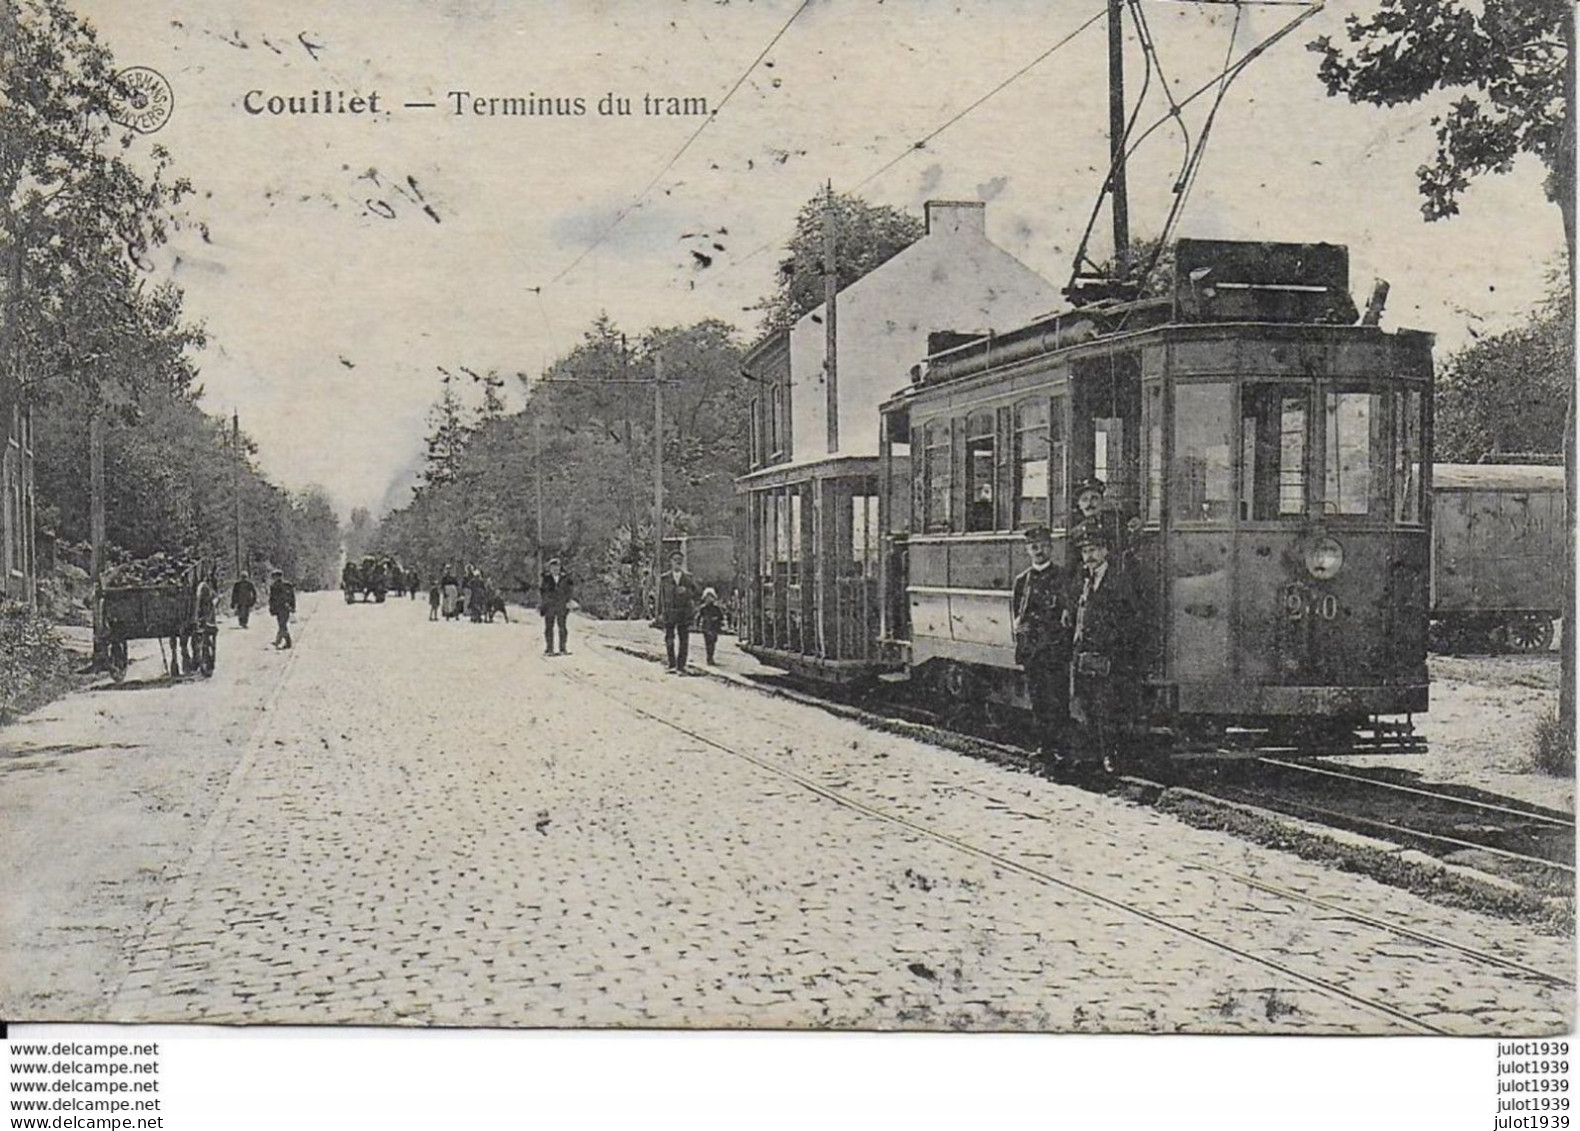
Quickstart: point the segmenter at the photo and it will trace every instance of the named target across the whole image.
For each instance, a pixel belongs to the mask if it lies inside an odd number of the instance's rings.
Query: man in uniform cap
[[[1063,572],[1053,564],[1051,533],[1045,526],[1033,526],[1024,532],[1030,565],[1014,579],[1012,590],[1012,622],[1016,660],[1024,670],[1041,756],[1046,759],[1056,756],[1067,745],[1071,609],[1067,602]]]
[[[1116,768],[1120,752],[1118,746],[1126,714],[1132,707],[1140,624],[1139,603],[1131,572],[1117,568],[1112,560],[1113,542],[1096,524],[1081,529],[1078,540],[1082,563],[1075,605],[1072,675],[1073,693],[1072,714],[1083,726],[1090,753],[1102,759],[1108,770]]]

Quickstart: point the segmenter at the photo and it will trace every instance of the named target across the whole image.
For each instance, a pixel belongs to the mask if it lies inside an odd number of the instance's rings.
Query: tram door
[[[1095,476],[1105,482],[1107,506],[1119,510],[1124,519],[1139,514],[1141,450],[1141,360],[1139,352],[1134,351],[1080,360],[1073,365],[1073,413],[1070,490],[1086,478]],[[1077,521],[1071,497],[1071,523]]]

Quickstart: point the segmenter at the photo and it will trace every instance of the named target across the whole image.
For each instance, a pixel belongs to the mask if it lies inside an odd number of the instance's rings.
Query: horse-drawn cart
[[[197,570],[188,569],[179,580],[156,584],[111,586],[100,591],[98,624],[99,652],[105,659],[112,677],[117,683],[124,679],[128,664],[128,641],[139,639],[168,641],[167,671],[173,676],[182,674],[184,661],[186,672],[213,673],[216,656],[216,633],[213,626],[199,626],[196,617]]]

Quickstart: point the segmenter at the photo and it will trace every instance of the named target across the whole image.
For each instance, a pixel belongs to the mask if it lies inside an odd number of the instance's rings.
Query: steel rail
[[[753,765],[844,808],[896,826],[1045,885],[1055,887],[1273,971],[1324,994],[1389,1019],[1409,1029],[1428,1034],[1448,1036],[1451,1032],[1388,1004],[1359,995],[1329,981],[1299,971],[1279,961],[1253,953],[1114,898],[847,795],[804,776],[670,720],[599,686],[597,692],[636,714],[707,746]]]

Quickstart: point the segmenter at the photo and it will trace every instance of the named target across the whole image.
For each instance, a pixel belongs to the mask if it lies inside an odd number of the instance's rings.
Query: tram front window
[[[1324,480],[1324,510],[1330,514],[1357,516],[1385,513],[1386,471],[1383,419],[1384,393],[1356,392],[1329,392],[1326,397]]]
[[[1301,516],[1306,512],[1306,465],[1310,396],[1309,390],[1296,385],[1250,384],[1243,387],[1241,401],[1241,484],[1240,515],[1241,519],[1264,520]]]
[[[1422,439],[1424,429],[1422,393],[1414,388],[1398,392],[1396,401],[1394,510],[1395,521],[1401,524],[1419,525],[1423,520]]]
[[[1226,384],[1180,384],[1175,391],[1175,467],[1171,485],[1171,510],[1177,522],[1225,521],[1231,518],[1231,387]]]

